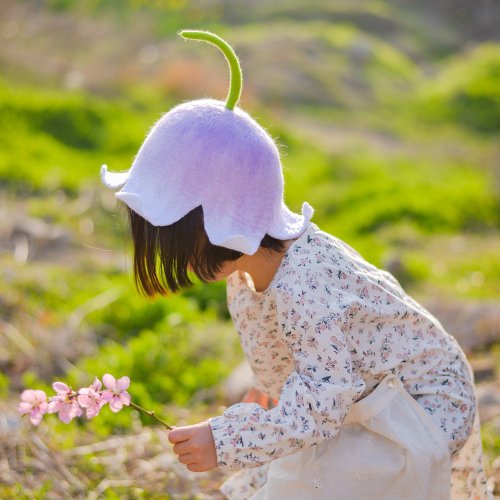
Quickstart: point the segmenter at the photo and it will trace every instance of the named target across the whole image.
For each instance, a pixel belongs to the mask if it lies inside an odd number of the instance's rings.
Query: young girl
[[[301,214],[292,213],[284,203],[282,172],[278,148],[268,133],[237,105],[241,91],[241,72],[235,54],[225,41],[208,32],[182,31],[182,37],[211,42],[223,51],[231,69],[231,87],[226,103],[208,98],[184,103],[167,112],[150,131],[129,172],[111,173],[103,165],[102,174],[105,185],[121,189],[115,196],[128,206],[134,247],[134,271],[137,287],[149,296],[174,292],[190,285],[189,270],[204,282],[227,279],[228,307],[255,376],[255,399],[231,406],[223,414],[198,424],[174,429],[168,435],[180,462],[196,473],[217,468],[240,471],[221,488],[227,497],[237,499],[454,499],[487,498],[472,370],[461,348],[434,316],[408,296],[393,275],[374,266],[348,245],[310,221],[314,210],[305,202]],[[269,397],[278,400],[271,410],[262,402]]]

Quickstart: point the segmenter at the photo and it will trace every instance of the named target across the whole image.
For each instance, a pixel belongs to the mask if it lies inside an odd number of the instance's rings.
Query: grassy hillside
[[[46,388],[57,377],[75,384],[87,383],[90,374],[130,374],[134,401],[163,413],[176,424],[220,412],[221,382],[242,357],[226,308],[224,283],[197,286],[182,295],[148,302],[135,293],[130,273],[131,250],[124,211],[100,184],[98,173],[103,162],[113,170],[127,170],[152,123],[175,103],[208,95],[222,99],[227,89],[227,68],[219,53],[206,46],[181,42],[174,34],[181,27],[213,28],[237,47],[246,76],[242,104],[279,142],[286,181],[286,202],[296,211],[306,199],[316,208],[314,219],[322,228],[346,240],[371,262],[391,271],[411,294],[423,302],[482,304],[500,299],[500,191],[499,186],[500,48],[493,25],[499,14],[493,5],[485,18],[483,8],[457,13],[451,2],[413,4],[405,1],[269,2],[200,2],[165,1],[19,2],[5,1],[0,88],[0,330],[0,395],[11,404],[0,409],[13,419],[6,431],[20,427],[13,411],[20,390],[31,385]],[[94,421],[69,426],[47,419],[36,434],[49,448],[47,463],[63,462],[68,471],[35,466],[41,452],[35,442],[17,441],[27,458],[13,464],[0,496],[43,497],[48,492],[108,491],[110,499],[124,490],[103,480],[133,476],[138,489],[130,498],[161,498],[194,488],[212,494],[217,480],[187,480],[162,454],[162,437],[143,429],[144,420],[125,412],[115,416],[108,412]],[[134,459],[111,471],[113,460],[83,447],[102,440],[114,447],[113,436],[133,432],[147,440],[156,459],[143,450],[128,451]],[[487,427],[489,457],[500,451],[498,434]],[[138,473],[150,462],[152,477]]]

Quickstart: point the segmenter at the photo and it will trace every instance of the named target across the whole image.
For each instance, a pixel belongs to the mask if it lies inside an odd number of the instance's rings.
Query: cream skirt
[[[388,375],[368,396],[352,405],[338,432],[334,438],[271,462],[255,469],[244,469],[233,476],[221,486],[221,490],[229,500],[279,500],[283,499],[298,500],[320,499],[329,500],[471,500],[481,500],[493,497],[487,493],[482,461],[482,451],[477,413],[472,433],[463,448],[451,459],[446,437],[430,416],[407,391],[396,376]]]

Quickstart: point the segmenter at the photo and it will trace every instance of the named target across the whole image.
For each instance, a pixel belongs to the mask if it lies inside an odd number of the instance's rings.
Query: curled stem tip
[[[230,86],[225,105],[227,109],[233,110],[240,98],[243,80],[241,68],[237,57],[232,47],[224,40],[218,36],[208,31],[196,30],[182,30],[177,33],[183,38],[188,39],[205,41],[214,45],[222,51],[225,56],[230,68]]]

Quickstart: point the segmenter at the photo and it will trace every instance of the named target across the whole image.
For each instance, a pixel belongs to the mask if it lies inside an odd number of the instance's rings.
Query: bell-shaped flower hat
[[[284,201],[284,185],[279,151],[273,139],[251,116],[236,105],[240,97],[242,85],[242,75],[238,59],[230,46],[215,34],[205,31],[184,30],[179,33],[184,38],[209,42],[219,48],[224,54],[230,67],[230,87],[226,102],[213,99],[200,99],[179,104],[162,116],[149,132],[129,170],[125,172],[110,172],[104,164],[101,169],[102,180],[108,188],[121,189],[114,195],[154,226],[170,225],[201,205],[203,210],[205,229],[210,243],[251,255],[256,252],[265,234],[284,240],[296,238],[303,233],[313,213],[313,207],[304,202],[301,216],[289,210]]]

